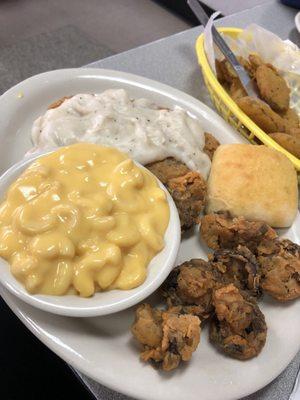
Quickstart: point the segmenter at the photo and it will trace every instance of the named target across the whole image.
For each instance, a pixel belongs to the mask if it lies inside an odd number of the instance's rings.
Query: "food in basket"
[[[237,76],[232,68],[226,59],[221,60],[223,61],[216,60],[216,66],[217,76],[219,81],[229,93],[231,96],[235,101],[240,98],[246,96],[246,93]]]
[[[188,361],[192,357],[192,353],[196,350],[200,340],[200,320],[197,316],[181,313],[181,307],[175,307],[165,311],[153,308],[148,304],[142,304],[137,309],[135,315],[135,321],[131,329],[132,333],[142,346],[141,357],[142,361],[150,361],[160,368],[166,371],[172,370],[178,367],[181,361]]]
[[[239,57],[239,60],[246,69],[253,80],[257,88],[258,94],[262,101],[256,98],[252,98],[248,97],[234,71],[226,60],[216,60],[216,65],[217,77],[219,81],[242,110],[246,114],[264,131],[270,135],[270,137],[296,157],[300,158],[299,151],[300,145],[299,118],[296,112],[289,107],[290,97],[290,90],[285,80],[274,66],[268,63],[264,63],[258,55],[250,54],[247,61],[244,57]]]
[[[261,64],[256,70],[255,75],[255,79],[258,89],[260,96],[274,111],[281,112],[287,111],[289,104],[290,89],[288,87],[284,79],[279,74],[277,70],[273,67],[265,64]]]
[[[239,107],[262,129],[267,133],[278,132],[285,131],[285,123],[283,119],[271,109],[271,107],[267,104],[258,99],[253,98],[246,96],[247,97],[242,97],[236,100]]]
[[[289,134],[277,132],[275,133],[271,133],[269,136],[291,153],[297,157],[300,158],[300,138],[298,137],[293,136]]]
[[[233,217],[244,217],[249,220],[257,221],[263,221],[273,227],[289,227],[293,222],[297,213],[298,201],[298,194],[297,175],[293,165],[286,156],[276,150],[263,146],[255,146],[248,144],[227,144],[218,147],[213,158],[210,175],[207,184],[208,188],[206,209],[207,213],[228,211]]]
[[[129,154],[134,159],[142,163],[154,173],[167,187],[175,202],[179,212],[182,230],[187,230],[199,222],[199,213],[203,210],[206,193],[206,180],[210,167],[210,160],[219,143],[212,134],[204,132],[199,122],[177,106],[174,110],[159,107],[149,100],[145,99],[131,100],[127,92],[121,89],[111,89],[99,94],[80,94],[72,96],[66,96],[51,104],[46,114],[38,118],[34,123],[32,130],[32,140],[35,146],[33,151],[56,147],[79,141],[90,142],[113,146]]]
[[[231,357],[243,360],[249,359],[258,355],[265,344],[267,333],[267,327],[264,316],[255,302],[248,294],[240,290],[232,284],[216,290],[213,295],[213,302],[215,309],[215,314],[210,324],[210,341],[214,344],[222,351]]]

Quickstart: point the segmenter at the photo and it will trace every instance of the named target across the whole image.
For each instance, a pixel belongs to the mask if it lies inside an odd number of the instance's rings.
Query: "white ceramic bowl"
[[[10,272],[9,265],[4,259],[0,258],[0,282],[13,294],[27,303],[42,310],[61,315],[76,317],[87,317],[111,314],[128,308],[140,302],[154,292],[162,283],[166,278],[174,266],[180,244],[181,230],[178,212],[173,200],[165,187],[158,181],[161,188],[165,191],[170,210],[170,220],[165,235],[165,246],[163,250],[154,257],[147,267],[147,277],[144,283],[138,287],[130,290],[112,290],[105,292],[98,292],[93,296],[89,298],[84,298],[74,295],[57,296],[43,295],[32,295],[28,293],[20,282],[18,282]],[[8,169],[0,178],[0,201],[4,199],[7,188],[29,165],[34,160],[43,155],[39,154],[25,159]]]

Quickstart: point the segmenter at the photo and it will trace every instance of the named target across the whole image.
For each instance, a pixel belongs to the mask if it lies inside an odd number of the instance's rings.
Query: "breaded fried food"
[[[163,295],[166,299],[167,303],[169,307],[181,305],[185,312],[199,316],[201,320],[209,317],[213,311],[212,302],[212,295],[217,283],[211,267],[210,263],[201,259],[192,259],[176,267],[171,273],[167,279],[163,287]]]
[[[168,183],[167,187],[178,209],[182,230],[186,230],[190,228],[194,225],[199,222],[199,215],[204,207],[206,195],[206,182],[199,173],[192,171],[181,177],[171,179]]]
[[[202,239],[207,245],[209,247],[215,250],[224,249],[232,249],[236,248],[240,245],[248,247],[250,251],[255,252],[258,245],[260,243],[264,240],[271,240],[277,237],[276,231],[267,224],[261,221],[247,221],[244,217],[232,218],[229,213],[215,213],[206,215],[201,219],[200,234]]]
[[[263,62],[260,56],[257,54],[256,54],[253,53],[248,56],[248,59],[250,66],[253,78],[255,75],[255,71],[256,73],[257,68],[263,64]]]
[[[290,133],[290,130],[295,129],[299,129],[299,119],[298,115],[295,111],[294,109],[289,108],[284,112],[280,112],[279,114],[283,120],[285,127],[285,131],[286,133]]]
[[[209,156],[210,160],[212,160],[215,150],[217,149],[220,144],[220,142],[211,134],[207,132],[204,133],[205,137],[205,147],[204,145],[203,151]]]
[[[236,79],[233,79],[229,87],[229,91],[228,89],[230,95],[235,102],[239,99],[243,97],[247,96],[247,94],[239,79],[238,78],[234,78]]]
[[[235,72],[231,66],[225,58],[221,61],[216,59],[216,66],[217,78],[222,84],[229,93],[232,98],[236,101],[237,99],[246,96],[248,96]]]
[[[300,297],[300,246],[287,239],[281,240],[278,239],[261,243],[258,249],[258,260],[261,266],[261,286],[263,290],[274,298],[280,301],[288,301]]]
[[[174,158],[169,157],[161,161],[154,162],[145,166],[166,186],[171,179],[180,177],[186,175],[191,170],[183,163],[178,161]]]
[[[206,183],[203,177],[199,173],[192,171],[184,164],[172,158],[167,158],[164,160],[146,165],[147,168],[166,186],[172,197],[178,209],[182,230],[186,230],[190,228],[199,221],[199,214],[204,208],[206,193]]]
[[[231,84],[232,80],[237,78],[237,76],[234,70],[226,59],[221,60],[215,60],[216,69],[217,77],[220,83],[224,83]]]
[[[66,100],[71,98],[73,96],[65,96],[60,99],[54,102],[48,106],[48,110],[50,109],[54,109],[58,107]]]
[[[295,156],[299,158],[300,158],[300,138],[293,136],[290,135],[286,133],[276,132],[277,133],[272,133],[268,135],[285,149]]]
[[[289,130],[288,133],[290,135],[293,137],[298,138],[296,139],[300,139],[300,128],[293,128]]]
[[[285,125],[283,119],[277,114],[265,103],[259,100],[247,96],[240,98],[235,101],[245,114],[250,118],[263,130],[267,133],[278,132],[285,132]]]
[[[214,344],[223,352],[229,356],[237,359],[244,360],[252,358],[258,355],[262,349],[266,341],[267,329],[264,316],[255,301],[245,293],[241,291],[232,284],[215,290],[213,297],[213,303],[215,307],[215,316],[211,322],[210,327],[210,341]]]
[[[255,69],[253,72],[252,66],[249,60],[241,56],[238,56],[237,58],[239,62],[246,70],[252,79],[254,77]]]
[[[261,297],[260,282],[260,266],[255,256],[247,247],[239,245],[236,249],[223,249],[215,251],[212,255],[209,256],[209,260],[214,270],[218,277],[218,283],[225,285],[232,283],[238,288],[246,292],[251,296],[257,298]]]
[[[255,73],[255,77],[260,96],[263,100],[267,102],[272,109],[277,112],[283,112],[288,110],[289,104],[290,89],[288,87],[286,82],[282,76],[273,68],[270,68],[267,64],[263,64],[258,66]]]
[[[131,329],[132,333],[138,341],[142,344],[143,348],[141,352],[141,359],[144,361],[152,361],[157,366],[165,371],[169,371],[177,368],[181,361],[187,361],[191,359],[192,354],[196,349],[200,340],[200,321],[198,317],[190,315],[181,314],[181,309],[178,307],[164,312],[160,310],[152,308],[149,304],[142,304],[136,309],[135,321]]]

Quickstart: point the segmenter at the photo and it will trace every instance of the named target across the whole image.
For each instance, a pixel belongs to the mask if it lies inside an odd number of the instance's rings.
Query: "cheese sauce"
[[[146,279],[146,268],[151,260],[164,246],[164,234],[169,222],[169,208],[164,191],[159,187],[156,178],[146,170],[135,165],[132,160],[116,149],[85,143],[79,143],[56,151],[37,160],[10,186],[5,200],[0,207],[0,256],[9,261],[12,274],[23,283],[30,293],[40,293],[54,295],[64,295],[72,290],[84,297],[91,296],[96,290],[129,289],[139,286]]]
[[[203,151],[205,141],[203,129],[197,120],[189,116],[185,111],[176,106],[173,110],[161,109],[148,100],[144,99],[131,100],[124,89],[111,89],[99,94],[78,94],[64,101],[59,107],[49,110],[34,122],[32,130],[32,140],[35,146],[34,151],[49,149],[54,147],[68,145],[78,142],[90,142],[115,147],[121,151],[127,153],[129,157],[138,161],[143,165],[169,157],[173,157],[187,165],[191,170],[198,171],[206,178],[211,165],[209,158]]]

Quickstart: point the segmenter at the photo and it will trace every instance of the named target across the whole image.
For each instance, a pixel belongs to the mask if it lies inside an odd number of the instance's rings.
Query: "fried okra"
[[[181,361],[188,361],[192,357],[192,353],[196,350],[200,340],[200,321],[198,317],[191,315],[181,313],[181,307],[175,307],[167,311],[163,311],[153,308],[148,304],[142,304],[136,309],[135,321],[132,327],[132,333],[138,341],[142,344],[143,348],[141,352],[141,359],[144,361],[151,361],[157,366],[166,371],[172,370],[178,367]]]
[[[219,350],[225,353],[229,356],[237,359],[244,360],[252,358],[258,355],[262,349],[266,341],[267,329],[264,316],[255,301],[244,292],[241,291],[232,284],[215,290],[213,297],[213,302],[215,309],[215,315],[210,324],[210,341],[217,346]]]
[[[267,102],[272,109],[277,112],[283,112],[288,110],[289,104],[290,89],[288,87],[283,77],[281,77],[277,70],[273,67],[272,69],[268,64],[263,64],[258,66],[255,73],[255,77],[258,89],[260,96],[263,100]]]
[[[232,249],[240,245],[248,247],[251,251],[255,251],[259,243],[263,240],[268,240],[276,238],[277,236],[276,232],[270,226],[263,222],[257,221],[248,221],[243,217],[236,217],[238,218],[231,217],[229,213],[217,213],[205,215],[201,220],[200,233],[203,240],[207,245],[209,247],[215,250],[222,249]]]
[[[217,282],[212,270],[210,263],[201,259],[193,259],[176,267],[171,273],[167,279],[163,287],[163,294],[167,301],[169,307],[181,305],[185,311],[185,312],[199,316],[202,319],[208,318],[213,311],[212,300],[212,294]]]
[[[280,301],[286,301],[295,299],[300,297],[300,246],[287,239],[280,240],[276,240],[263,242],[258,248],[258,260],[261,266],[261,286],[263,290],[274,298]]]

